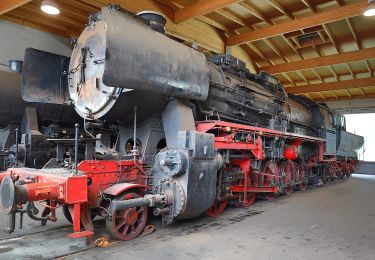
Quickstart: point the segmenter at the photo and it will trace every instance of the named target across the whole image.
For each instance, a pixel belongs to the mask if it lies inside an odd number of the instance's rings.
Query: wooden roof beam
[[[339,100],[340,99],[341,100],[358,99],[362,99],[367,98],[365,99],[371,98],[375,98],[375,94],[366,94],[366,96],[360,95],[352,95],[352,98],[350,98],[347,96],[340,96]],[[322,102],[324,101],[325,102],[338,100],[334,98],[327,98],[326,100],[320,99],[312,99],[316,102]]]
[[[308,59],[299,61],[290,62],[286,64],[281,64],[270,66],[265,67],[261,67],[260,69],[268,72],[274,74],[285,72],[314,68],[325,66],[329,66],[337,64],[345,63],[363,60],[374,59],[375,57],[375,47],[373,48],[369,48],[356,51],[348,52],[315,58]]]
[[[314,92],[328,91],[339,90],[343,90],[353,88],[360,88],[364,87],[375,86],[375,77],[370,77],[372,78],[365,78],[352,80],[348,80],[336,82],[331,82],[318,84],[314,84],[306,86],[292,87],[286,88],[287,93],[300,94]]]
[[[175,11],[174,18],[174,23],[179,23],[181,22],[195,17],[204,15],[223,8],[228,5],[238,2],[240,1],[238,0],[208,0],[204,1],[198,2],[192,5],[179,10]]]
[[[21,6],[27,3],[31,2],[31,0],[2,0],[0,3],[0,15],[4,14]]]
[[[349,17],[353,17],[362,14],[364,9],[367,5],[367,0],[361,0],[356,3],[347,5],[332,9],[312,15],[285,22],[275,25],[271,26],[252,32],[248,32],[238,35],[231,36],[227,40],[227,45],[231,46],[262,39],[267,38],[289,32],[300,30],[306,28],[311,27],[322,24],[344,19]]]

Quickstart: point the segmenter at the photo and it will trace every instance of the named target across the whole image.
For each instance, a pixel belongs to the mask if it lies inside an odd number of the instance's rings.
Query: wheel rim
[[[148,210],[148,206],[139,206],[141,207],[136,207],[119,210],[114,211],[111,217],[106,220],[107,228],[110,233],[115,237],[122,240],[130,240],[135,238],[139,236],[142,232],[147,222]],[[115,201],[127,200],[142,197],[135,193],[126,193],[115,198]]]
[[[211,217],[216,217],[220,215],[225,209],[228,203],[227,199],[222,201],[215,201],[213,205],[207,210],[206,214]]]

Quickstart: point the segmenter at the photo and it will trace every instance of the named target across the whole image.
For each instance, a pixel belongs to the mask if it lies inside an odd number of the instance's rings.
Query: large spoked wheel
[[[142,232],[147,222],[148,212],[148,206],[139,206],[141,207],[136,207],[119,210],[114,211],[111,217],[107,218],[106,222],[107,230],[115,237],[122,240],[130,240],[135,238],[139,236]],[[119,201],[133,199],[141,197],[141,196],[135,193],[125,193],[116,197],[113,201]]]
[[[279,172],[278,168],[277,163],[276,163],[272,161],[268,161],[263,168],[263,170],[262,172],[264,173],[262,179],[263,183],[261,185],[265,186],[266,187],[271,187],[276,185],[279,180],[278,181]],[[271,200],[276,197],[276,193],[269,193],[264,195],[263,194],[263,198],[267,200]]]
[[[299,182],[300,182],[297,186],[298,190],[303,191],[307,190],[308,182],[307,172],[305,168],[303,160],[298,163],[297,170],[297,175],[299,178]]]
[[[219,200],[215,201],[213,205],[206,211],[206,215],[210,216],[211,217],[216,217],[220,215],[225,209],[228,203],[228,201],[227,200],[217,201]]]
[[[285,195],[290,195],[294,190],[294,186],[292,182],[293,179],[295,175],[296,170],[295,165],[291,160],[286,160],[281,163],[281,172],[284,172],[284,177],[282,182],[282,186],[281,193]]]

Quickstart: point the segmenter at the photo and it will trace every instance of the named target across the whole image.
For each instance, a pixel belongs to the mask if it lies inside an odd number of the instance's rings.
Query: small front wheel
[[[111,217],[106,218],[106,223],[107,229],[111,234],[114,237],[121,240],[129,240],[133,239],[137,237],[141,234],[144,229],[147,222],[148,214],[148,206],[138,206],[140,207],[135,207],[118,210],[114,211]],[[130,192],[126,192],[117,196],[113,201],[119,201],[140,198],[141,196],[135,193]]]

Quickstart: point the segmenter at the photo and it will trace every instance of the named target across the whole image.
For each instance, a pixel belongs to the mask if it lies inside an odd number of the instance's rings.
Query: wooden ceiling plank
[[[96,12],[96,11],[104,6],[102,2],[101,1],[91,0],[76,0],[72,1],[70,0],[68,1],[72,3],[70,4],[74,4],[75,7],[78,8],[85,10],[89,9],[90,12]]]
[[[324,79],[317,73],[315,69],[311,69],[312,73],[322,82],[320,83],[324,83]]]
[[[336,81],[339,81],[340,78],[332,66],[328,66],[328,67],[330,71],[333,75],[335,77]]]
[[[59,0],[61,10],[64,11],[65,11],[71,15],[73,15],[79,19],[84,22],[86,22],[88,21],[88,17],[90,13],[88,10],[83,10],[70,5],[73,1],[69,0]],[[42,0],[33,0],[33,3],[40,5],[42,2]]]
[[[245,2],[240,2],[239,5],[245,9],[254,16],[270,25],[272,25],[273,24],[270,19],[269,19],[254,7],[252,6],[250,2],[247,2],[243,1]]]
[[[345,89],[345,91],[349,97],[351,100],[352,98],[352,96],[348,90],[349,89]]]
[[[58,20],[72,25],[80,29],[81,30],[83,30],[85,23],[80,20],[78,20],[74,18],[68,16],[63,13],[60,13],[59,15],[52,17],[56,20]],[[45,14],[37,6],[31,5],[24,5],[17,10],[19,10],[30,13],[35,15],[35,19],[37,19],[37,16],[45,16]],[[47,17],[51,17],[49,16],[47,15]]]
[[[155,1],[165,5],[168,6],[174,10],[178,10],[184,8],[184,6],[173,1],[167,0],[155,0]]]
[[[41,25],[45,25],[61,30],[65,31],[70,32],[73,34],[80,34],[81,30],[82,30],[80,27],[68,25],[60,22],[52,17],[46,16],[40,15],[42,16],[37,16],[28,10],[26,10],[16,9],[9,13],[8,14],[20,19],[24,19],[31,23],[38,23]]]
[[[35,23],[34,21],[32,22],[30,22],[27,20],[22,19],[15,17],[9,13],[2,15],[1,18],[2,19],[15,23],[19,24],[35,29],[46,32],[55,34],[61,36],[66,37],[79,36],[77,35],[73,35],[68,33],[68,32],[47,26],[44,24]]]
[[[297,86],[295,81],[293,80],[292,79],[287,73],[282,73],[282,74],[292,85],[296,87]]]
[[[333,89],[331,92],[336,99],[338,99],[338,97]]]
[[[327,25],[325,24],[322,25],[325,31],[333,45],[338,53],[342,52],[341,51],[339,46],[333,35],[330,31]]]
[[[343,4],[342,0],[336,0],[334,1],[338,4],[336,5],[342,6]]]
[[[316,84],[312,84],[308,86],[300,87],[292,87],[286,88],[286,91],[290,93],[297,94],[325,91],[339,90],[343,90],[353,88],[360,88],[372,86],[375,86],[375,77],[370,77],[372,78],[364,78],[352,80],[348,80],[336,82],[329,82]]]
[[[238,0],[207,0],[205,1],[200,1],[190,6],[188,6],[182,9],[175,11],[174,18],[174,22],[177,23],[199,16],[201,16],[212,12],[223,8],[228,5],[238,2],[240,1]]]
[[[312,45],[311,47],[312,47],[319,57],[321,57],[322,56],[319,46]]]
[[[2,15],[15,9],[27,3],[31,2],[31,0],[1,0],[0,3],[0,15]]]
[[[313,13],[317,13],[317,10],[315,6],[308,0],[301,0]]]
[[[271,5],[280,12],[287,16],[289,19],[293,20],[294,18],[294,16],[287,11],[281,4],[274,0],[267,0],[270,5]]]
[[[303,71],[297,71],[297,74],[308,84],[306,85],[311,85],[310,82],[305,76],[302,72]]]
[[[246,44],[248,45],[248,47],[260,57],[267,62],[272,65],[273,65],[273,62],[264,55],[254,44],[250,43]]]
[[[315,58],[307,59],[300,61],[296,61],[285,64],[280,64],[272,66],[263,67],[259,68],[272,74],[273,74],[298,70],[328,66],[338,64],[351,62],[363,60],[374,59],[375,57],[375,47],[373,48],[369,48],[356,51],[348,52]]]
[[[231,29],[227,27],[222,24],[219,23],[214,20],[204,16],[200,16],[202,17],[197,17],[196,19],[201,21],[225,32],[230,32],[231,30]]]
[[[248,27],[248,25],[246,21],[234,14],[224,9],[216,11],[215,12],[226,18],[244,27]]]
[[[326,100],[326,98],[321,94],[323,93],[318,92],[317,94],[324,100]]]
[[[263,42],[267,44],[276,54],[286,62],[287,62],[291,61],[283,54],[281,52],[269,39],[264,39]]]
[[[375,76],[375,71],[372,71],[370,64],[368,60],[365,60],[365,63],[368,70],[370,74],[371,77],[371,74],[374,78]]]
[[[362,88],[359,88],[359,89],[363,96],[367,96],[366,95]]]
[[[346,21],[352,35],[356,44],[358,49],[361,49],[361,43],[355,31],[351,21],[350,18],[347,18]]]
[[[353,79],[356,79],[356,76],[351,67],[350,64],[346,63],[346,66],[349,72]]]
[[[359,0],[358,2],[318,13],[293,20],[285,22],[272,26],[267,27],[253,32],[248,32],[238,35],[231,36],[227,40],[227,45],[231,46],[262,39],[271,37],[277,35],[302,29],[322,24],[344,19],[350,17],[358,16],[362,14],[364,9],[367,5],[367,0]]]
[[[289,40],[290,39],[287,39],[283,34],[282,37],[287,44],[289,45],[292,50],[293,51],[298,55],[301,60],[304,59],[302,55]]]

